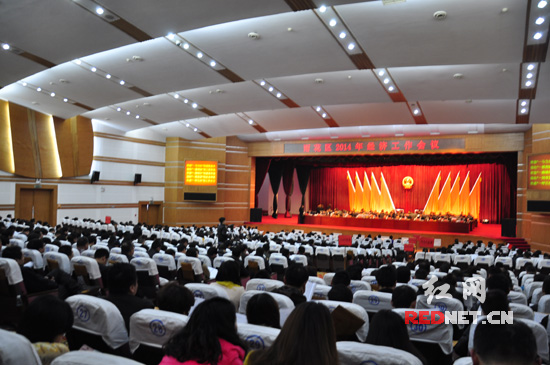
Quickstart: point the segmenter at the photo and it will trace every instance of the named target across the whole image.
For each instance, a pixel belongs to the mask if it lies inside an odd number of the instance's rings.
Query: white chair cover
[[[153,347],[160,348],[176,333],[184,327],[188,321],[188,316],[167,311],[151,309],[144,309],[133,314],[130,319],[130,327],[129,344],[131,352],[134,353],[141,344]]]
[[[66,254],[60,253],[53,251],[48,252],[44,253],[44,259],[47,263],[47,260],[54,260],[58,263],[60,270],[61,270],[69,274],[71,274],[72,273],[71,268],[71,263],[68,256]]]
[[[134,258],[150,258],[150,257],[147,252],[137,251],[135,251],[134,254]]]
[[[437,262],[446,262],[451,263],[451,255],[449,254],[436,253],[438,254],[434,255],[434,261]]]
[[[211,260],[207,255],[199,254],[198,257],[201,262],[202,265],[206,265],[207,267],[211,268],[212,266]]]
[[[372,290],[371,286],[368,282],[360,280],[351,280],[350,285],[351,292],[354,293],[359,290],[368,290],[368,291]]]
[[[538,306],[537,311],[539,312],[546,313],[550,313],[550,294],[546,294],[541,296],[538,302]]]
[[[223,262],[228,261],[233,261],[235,260],[231,257],[221,256],[219,256],[215,258],[213,264],[214,268],[219,268]]]
[[[265,263],[263,258],[258,256],[253,256],[249,255],[244,258],[244,266],[247,267],[248,267],[250,261],[256,262],[258,264],[258,268],[261,270],[264,270],[265,268]]]
[[[353,298],[353,303],[358,304],[368,312],[377,312],[383,309],[392,309],[391,301],[392,295],[391,293],[378,292],[376,291],[359,290],[354,293]]]
[[[108,260],[109,262],[122,263],[129,263],[128,259],[126,255],[119,254],[111,252]]]
[[[415,255],[415,261],[422,260],[426,259],[425,258],[425,253],[423,252],[417,252]]]
[[[377,281],[375,276],[364,276],[360,279],[370,284],[372,286],[377,284]]]
[[[474,259],[474,265],[482,264],[486,264],[490,266],[493,266],[494,262],[494,257],[492,256],[479,256]]]
[[[538,263],[537,268],[538,266],[538,269],[546,268],[550,268],[550,259],[541,259]]]
[[[81,252],[81,256],[89,257],[90,258],[94,258],[95,254],[95,250],[89,249],[87,250],[85,250]]]
[[[471,262],[471,256],[469,255],[456,255],[454,258],[454,264],[456,265],[459,263],[463,263],[469,265]]]
[[[496,258],[495,263],[495,264],[500,262],[505,266],[509,266],[507,267],[512,268],[513,264],[513,261],[511,257],[506,257],[500,256]]]
[[[247,291],[251,290],[266,291],[272,291],[280,287],[284,286],[284,282],[277,280],[257,278],[254,278],[249,280],[246,285],[246,289]]]
[[[16,261],[12,259],[6,258],[0,258],[0,268],[4,270],[9,285],[15,285],[19,283],[23,282],[22,274],[21,269]]]
[[[295,254],[290,256],[290,260],[303,265],[303,266],[307,266],[308,264],[307,256],[303,255]]]
[[[269,265],[280,265],[284,268],[286,269],[288,266],[288,261],[286,257],[281,254],[272,253],[269,259]]]
[[[128,335],[123,317],[116,306],[107,300],[87,295],[79,295],[68,297],[66,301],[72,308],[74,316],[74,321],[73,328],[89,333],[102,336],[103,339],[111,348],[116,349],[128,342]]]
[[[372,364],[381,365],[422,365],[421,361],[410,353],[405,351],[384,346],[379,346],[355,342],[341,341],[337,343],[338,357],[341,365],[354,365],[363,364],[368,365]]]
[[[48,252],[53,251],[57,252],[59,249],[59,247],[53,244],[46,244],[45,247],[45,253]]]
[[[154,255],[153,254],[153,259],[157,265],[157,267],[160,266],[167,266],[168,270],[172,271],[176,270],[176,263],[174,258],[175,257],[168,254],[164,254],[158,253]]]
[[[534,320],[534,312],[529,306],[516,303],[509,303],[510,310],[513,312],[514,318],[521,318],[525,319]]]
[[[452,364],[455,365],[473,365],[473,362],[471,357],[463,357],[458,359]]]
[[[411,340],[415,341],[438,344],[443,352],[448,355],[452,353],[453,349],[453,327],[447,324],[443,320],[443,323],[437,324],[429,323],[431,324],[415,324],[411,323],[407,324],[407,329]],[[416,319],[420,317],[419,311],[425,312],[427,310],[411,309],[393,309],[393,311],[401,315],[404,320],[405,318],[405,311],[414,311],[418,313]],[[436,320],[441,314],[439,311],[435,311]],[[430,319],[432,310],[428,310],[430,313]]]
[[[110,253],[122,254],[121,253],[121,247],[113,247],[112,249],[111,247]]]
[[[322,285],[316,284],[313,295],[314,297],[321,298],[324,300],[328,300],[328,294],[332,287],[327,285]]]
[[[330,286],[332,284],[332,280],[335,274],[336,273],[326,273],[323,277],[325,284],[326,285]]]
[[[281,331],[278,329],[264,326],[260,326],[246,323],[237,323],[237,331],[240,338],[248,344],[249,350],[261,350],[267,348],[271,346]]]
[[[36,351],[31,343],[28,339],[21,335],[1,329],[0,330],[0,364],[5,365],[43,365]]]
[[[510,291],[508,295],[509,302],[512,303],[516,303],[520,304],[527,305],[527,300],[526,296],[522,293],[517,291]]]
[[[534,262],[531,259],[519,258],[516,261],[516,270],[520,270],[525,264],[529,262],[532,263]]]
[[[132,259],[130,263],[136,268],[136,271],[148,271],[149,276],[154,276],[158,275],[158,269],[156,264],[154,260],[148,257],[144,257],[140,258],[136,258]]]
[[[361,342],[365,342],[368,333],[369,325],[369,317],[366,310],[362,307],[356,304],[346,302],[326,300],[316,300],[316,302],[324,305],[329,308],[330,312],[334,310],[339,306],[344,308],[365,322],[362,327],[357,330],[356,334],[358,338]]]
[[[122,357],[94,351],[72,351],[55,358],[50,365],[122,365],[142,365],[142,364],[130,359]]]
[[[328,247],[318,246],[317,245],[315,252],[315,254],[316,256],[321,254],[326,255],[330,257],[330,249]]]
[[[427,303],[428,296],[424,295],[418,295],[416,302],[416,309],[432,309],[440,311],[444,314],[447,311],[464,311],[464,307],[463,303],[458,300],[454,298],[441,298],[437,299],[434,297],[431,302],[431,305]],[[458,324],[458,328],[463,328],[465,324]]]
[[[542,289],[542,287],[534,289],[530,302],[530,304],[538,304],[539,301],[543,294]]]
[[[330,247],[329,249],[331,253],[332,256],[340,256],[345,257],[346,255],[346,249],[343,247]]]
[[[23,256],[32,260],[34,269],[42,269],[44,268],[44,264],[42,255],[38,250],[30,249],[23,249],[22,252]]]
[[[71,260],[71,265],[73,268],[74,264],[83,265],[86,267],[90,279],[95,280],[101,278],[101,275],[97,261],[95,259],[83,256],[76,256],[78,257],[73,257]]]
[[[541,281],[536,281],[538,282],[533,281],[525,286],[524,293],[528,299],[532,298],[533,292],[534,294],[535,289],[540,288],[542,288],[543,282]]]
[[[255,290],[249,290],[244,293],[241,297],[238,312],[244,314],[246,313],[246,307],[248,302],[251,297],[257,294],[266,293],[270,295],[276,300],[279,307],[279,310],[294,309],[294,304],[290,298],[282,294],[275,293],[271,292],[267,292]]]
[[[325,285],[325,281],[321,278],[314,276],[309,276],[308,281],[315,283],[319,285]]]
[[[196,298],[209,299],[215,297],[221,297],[229,299],[228,294],[223,289],[216,286],[203,283],[188,283],[184,285],[193,293]]]
[[[203,273],[202,265],[201,261],[197,258],[193,257],[186,256],[182,257],[178,260],[178,267],[181,266],[181,263],[187,263],[191,264],[192,267],[195,275],[202,275]]]

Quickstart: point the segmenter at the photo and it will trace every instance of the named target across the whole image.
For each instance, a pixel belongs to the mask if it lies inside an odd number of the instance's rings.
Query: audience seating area
[[[58,296],[68,303],[74,315],[73,327],[66,335],[70,352],[56,358],[51,364],[158,364],[163,355],[163,346],[170,337],[185,327],[195,307],[205,300],[215,297],[231,298],[227,291],[214,283],[225,262],[236,262],[240,268],[240,283],[244,290],[237,299],[237,332],[251,350],[270,348],[281,329],[247,323],[247,305],[256,294],[267,293],[278,303],[281,327],[296,306],[293,298],[279,292],[289,285],[285,275],[295,264],[305,268],[309,276],[304,293],[306,300],[321,303],[331,312],[344,310],[360,323],[354,335],[336,343],[341,364],[438,364],[462,363],[461,355],[454,352],[453,342],[469,331],[468,349],[472,349],[475,326],[440,324],[407,324],[408,337],[425,359],[419,359],[407,351],[368,343],[367,338],[374,318],[381,310],[390,310],[405,319],[405,311],[436,312],[472,310],[481,312],[479,296],[465,294],[465,280],[471,278],[487,279],[502,272],[509,278],[510,290],[507,294],[514,319],[526,323],[535,335],[538,354],[544,363],[549,363],[550,307],[550,257],[540,252],[531,252],[520,242],[497,246],[489,242],[457,242],[450,247],[419,251],[411,255],[403,250],[408,238],[353,235],[351,247],[338,247],[338,234],[307,233],[297,230],[289,232],[260,232],[257,228],[244,226],[227,227],[227,238],[221,243],[217,227],[171,227],[95,222],[89,219],[66,219],[55,228],[42,223],[7,219],[2,220],[2,253],[12,244],[22,248],[23,266],[11,258],[0,257],[0,327],[0,364],[41,364],[36,351],[26,338],[14,332],[26,309],[35,298],[47,295]],[[128,263],[136,269],[138,283],[136,295],[156,302],[158,291],[170,282],[178,282],[188,288],[196,299],[189,316],[158,309],[142,309],[134,313],[127,324],[117,306],[108,300],[109,286],[105,272],[118,263]],[[400,287],[408,287],[417,300],[411,308],[395,308],[391,292]],[[450,284],[453,297],[429,299],[425,290],[429,281]],[[31,274],[57,282],[57,289],[29,292],[27,279]],[[349,301],[329,300],[335,287],[342,285],[340,272],[346,272]],[[386,285],[385,268],[398,275],[390,286]],[[101,249],[108,250],[104,265],[95,253]],[[35,249],[33,242],[38,239],[43,243],[42,249]],[[94,348],[96,352],[81,351],[87,347]],[[86,246],[81,244],[80,237],[86,237]],[[79,289],[69,290],[67,282]]]

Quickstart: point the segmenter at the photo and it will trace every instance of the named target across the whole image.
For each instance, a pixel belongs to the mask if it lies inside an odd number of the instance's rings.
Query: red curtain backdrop
[[[353,179],[357,171],[363,184],[364,171],[370,177],[372,171],[380,185],[380,173],[383,173],[396,208],[410,210],[423,209],[439,172],[441,172],[441,187],[451,172],[451,187],[459,171],[461,188],[467,173],[470,172],[470,191],[481,172],[482,174],[480,220],[488,219],[490,223],[500,223],[502,218],[515,217],[515,181],[512,181],[504,164],[496,163],[484,163],[482,164],[444,165],[399,165],[372,167],[357,167],[357,165],[348,167],[320,167],[312,169],[310,180],[310,210],[314,209],[319,204],[323,204],[326,209],[330,204],[333,209],[342,209],[349,210],[348,187],[346,178],[348,169]],[[414,185],[410,191],[405,190],[402,185],[402,179],[407,176],[411,176],[414,180]]]

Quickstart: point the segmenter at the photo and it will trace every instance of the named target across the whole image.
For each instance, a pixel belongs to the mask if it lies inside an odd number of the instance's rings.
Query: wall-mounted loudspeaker
[[[91,178],[91,183],[93,184],[94,182],[99,181],[100,173],[100,171],[93,171]]]
[[[134,177],[134,185],[136,185],[140,183],[141,183],[142,175],[143,174],[140,174],[136,173]]]

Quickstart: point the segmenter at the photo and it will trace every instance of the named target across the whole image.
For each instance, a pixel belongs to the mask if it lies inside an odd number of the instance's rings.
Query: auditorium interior
[[[264,232],[296,231],[315,234],[407,238],[416,251],[470,241],[525,247],[550,254],[550,67],[549,63],[550,7],[545,0],[375,0],[165,1],[129,0],[19,0],[0,3],[0,217],[48,222],[51,227],[74,220],[173,227],[217,226],[221,216],[230,227],[250,226]]]

